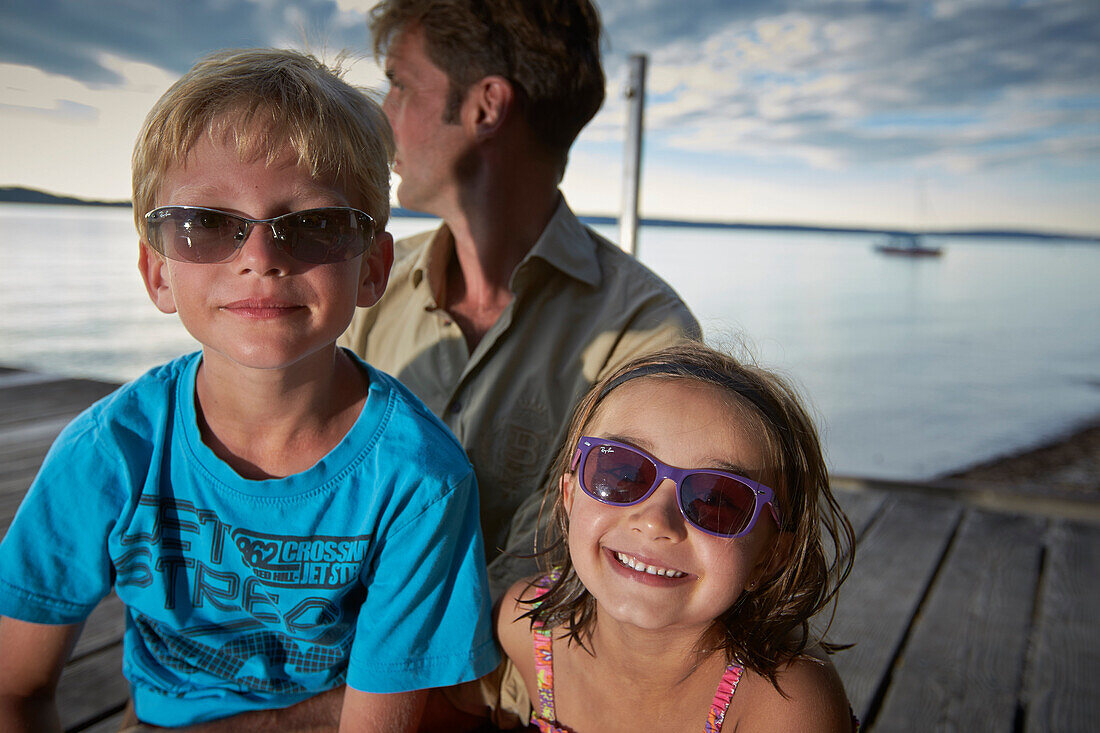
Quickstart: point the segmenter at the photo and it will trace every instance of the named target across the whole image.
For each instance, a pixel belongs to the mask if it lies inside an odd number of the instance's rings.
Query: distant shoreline
[[[679,220],[659,218],[645,218],[640,221],[642,225],[654,227],[678,227],[695,228],[851,234],[873,234],[888,235],[912,233],[924,235],[987,238],[1015,238],[1100,243],[1100,234],[1085,234],[1031,230],[966,229],[916,231],[873,227],[809,225],[761,222],[728,222]],[[0,187],[0,203],[92,206],[97,207],[131,207],[131,201],[92,200],[54,194],[43,191],[21,187]],[[618,225],[617,217],[602,215],[578,215],[583,222],[590,225]],[[431,215],[394,206],[392,216],[414,218],[438,218]]]

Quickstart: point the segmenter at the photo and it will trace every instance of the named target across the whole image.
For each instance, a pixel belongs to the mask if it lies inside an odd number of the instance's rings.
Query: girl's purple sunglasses
[[[749,533],[755,525],[762,507],[766,505],[778,526],[782,526],[774,490],[755,481],[729,472],[710,469],[681,469],[663,463],[639,448],[609,439],[581,436],[571,466],[572,470],[577,471],[581,487],[587,495],[600,502],[615,506],[630,506],[646,500],[664,479],[672,479],[676,485],[680,511],[688,522],[707,534],[727,538],[739,537]]]

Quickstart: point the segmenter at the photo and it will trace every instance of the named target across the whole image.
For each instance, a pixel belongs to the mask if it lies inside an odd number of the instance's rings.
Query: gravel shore
[[[1092,421],[1073,433],[1027,451],[994,459],[943,477],[947,479],[985,484],[998,484],[1007,489],[1017,489],[1047,491],[1063,494],[1079,494],[1083,497],[1100,497],[1100,415]]]

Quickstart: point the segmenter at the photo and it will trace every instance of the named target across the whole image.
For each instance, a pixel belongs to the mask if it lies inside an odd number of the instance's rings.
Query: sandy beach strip
[[[989,510],[1100,524],[1100,414],[1092,420],[1065,434],[1032,448],[989,460],[961,470],[925,481],[896,480],[834,474],[830,477],[834,488],[852,491],[887,491],[939,496]]]
[[[1100,499],[1100,415],[1077,429],[1029,450],[992,459],[942,477],[946,480],[1001,485],[1008,489],[1026,489],[1063,494],[1080,494],[1082,498],[1090,497]]]

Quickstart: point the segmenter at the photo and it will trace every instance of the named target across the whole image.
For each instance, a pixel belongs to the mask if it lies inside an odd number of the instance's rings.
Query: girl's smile
[[[600,615],[643,628],[658,629],[681,627],[705,631],[719,615],[732,606],[747,585],[764,574],[772,555],[769,551],[778,532],[774,522],[760,521],[748,535],[733,539],[712,536],[686,523],[679,508],[675,484],[670,479],[662,482],[648,499],[631,506],[612,506],[593,499],[581,490],[575,472],[562,477],[569,519],[569,548],[578,577],[597,601]],[[681,379],[640,378],[616,388],[602,403],[584,433],[635,445],[672,466],[729,470],[766,482],[772,477],[763,475],[764,452],[751,427],[738,417],[743,413],[726,392],[709,384]]]
[[[684,578],[687,574],[681,571],[670,568],[661,567],[656,565],[647,563],[636,557],[622,552],[613,552],[616,559],[625,567],[629,568],[635,572],[650,575],[672,579]]]

